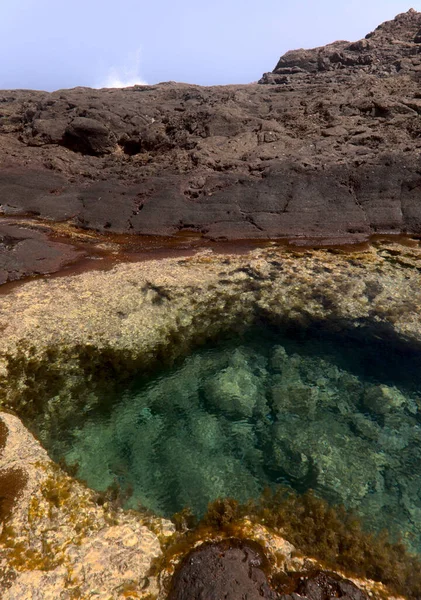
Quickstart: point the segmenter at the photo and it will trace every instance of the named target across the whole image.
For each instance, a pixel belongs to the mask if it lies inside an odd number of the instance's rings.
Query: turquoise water
[[[413,548],[421,549],[421,376],[419,351],[398,349],[384,342],[357,340],[343,334],[334,337],[315,332],[293,332],[288,335],[261,327],[240,338],[200,349],[173,368],[161,372],[153,379],[140,378],[124,389],[111,407],[99,409],[86,415],[70,430],[57,432],[46,444],[54,458],[64,458],[69,465],[79,464],[78,474],[94,489],[103,490],[115,483],[133,492],[126,504],[130,507],[143,506],[168,517],[188,505],[199,516],[212,499],[228,495],[242,501],[258,496],[266,485],[286,484],[301,493],[311,488],[321,497],[357,510],[370,527],[400,533]]]

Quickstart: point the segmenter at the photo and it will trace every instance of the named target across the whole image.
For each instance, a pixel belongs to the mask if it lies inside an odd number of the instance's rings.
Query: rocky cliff
[[[156,235],[175,236],[186,231],[207,239],[253,239],[284,238],[312,243],[347,243],[363,240],[376,233],[421,233],[421,170],[418,162],[421,144],[421,13],[411,10],[382,25],[359,42],[336,42],[320,49],[291,51],[281,57],[273,73],[265,74],[258,84],[206,88],[173,82],[122,89],[97,90],[78,88],[51,93],[24,90],[0,92],[0,283],[36,272],[51,272],[81,256],[68,239],[51,239],[51,233],[87,230],[105,234]]]

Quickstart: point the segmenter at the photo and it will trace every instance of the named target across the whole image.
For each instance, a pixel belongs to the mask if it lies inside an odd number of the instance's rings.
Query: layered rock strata
[[[3,91],[0,95],[0,213],[18,225],[24,216],[46,223],[66,222],[73,229],[81,228],[106,233],[175,235],[187,231],[208,239],[285,238],[320,243],[345,243],[366,239],[375,232],[421,233],[419,152],[421,100],[419,90],[421,13],[411,10],[382,25],[358,43],[336,42],[320,49],[292,51],[282,57],[273,73],[264,76],[260,84],[214,87],[169,83],[116,90],[79,88],[51,93],[32,91]],[[0,231],[2,280],[56,269],[70,257],[66,248],[56,248],[55,264],[47,261],[29,264],[9,243],[10,234]],[[50,244],[45,241],[46,255],[52,254]],[[34,237],[32,229],[26,229],[28,238]]]

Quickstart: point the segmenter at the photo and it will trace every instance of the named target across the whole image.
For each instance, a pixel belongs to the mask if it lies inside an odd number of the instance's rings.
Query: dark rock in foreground
[[[275,600],[280,597],[270,587],[266,576],[262,568],[267,561],[258,545],[237,540],[226,540],[219,543],[210,543],[204,544],[187,555],[175,575],[168,600],[184,600],[224,598],[228,600],[238,600],[239,598]]]
[[[295,573],[288,583],[291,593],[284,594],[277,592],[270,586],[267,575],[270,568],[267,560],[258,544],[251,542],[232,539],[216,543],[206,543],[195,549],[186,556],[174,576],[168,600],[212,600],[222,598],[226,600],[239,600],[243,598],[250,600],[324,600],[337,597],[346,600],[365,600],[369,598],[351,582],[340,578],[336,575],[319,571],[298,577]]]
[[[421,14],[412,10],[384,24],[358,43],[336,42],[320,49],[291,51],[281,58],[273,74],[266,74],[260,82],[274,85],[255,84],[207,88],[185,84],[167,83],[123,89],[90,90],[85,87],[51,93],[31,91],[0,91],[0,213],[17,221],[25,215],[52,224],[61,220],[77,228],[114,233],[173,235],[188,230],[209,239],[254,239],[283,238],[332,243],[348,243],[367,239],[373,233],[398,233],[421,234],[421,171],[419,159],[421,144],[421,36]],[[0,269],[7,270],[4,252],[0,250]]]

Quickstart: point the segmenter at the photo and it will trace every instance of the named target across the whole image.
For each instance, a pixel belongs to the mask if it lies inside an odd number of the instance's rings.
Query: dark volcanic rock
[[[230,539],[216,543],[205,543],[190,552],[184,559],[174,574],[168,600],[215,600],[221,598],[228,600],[240,600],[244,598],[251,600],[328,600],[332,598],[341,598],[345,600],[367,600],[368,596],[356,587],[353,583],[334,574],[321,571],[305,574],[293,574],[286,585],[292,590],[286,594],[275,591],[270,585],[268,578],[270,566],[262,548],[255,542]]]
[[[273,72],[264,75],[261,83],[281,83],[285,83],[285,79],[280,80],[279,76],[310,74],[335,71],[343,71],[346,76],[365,73],[380,76],[388,76],[402,71],[407,72],[419,72],[421,68],[421,58],[420,49],[417,45],[421,42],[420,29],[420,14],[411,8],[407,13],[400,14],[394,20],[383,23],[373,32],[368,34],[365,39],[351,43],[347,41],[338,41],[326,46],[307,50],[303,49],[290,51],[280,58]]]
[[[172,587],[167,600],[210,600],[222,598],[226,600],[239,600],[244,597],[250,600],[275,600],[281,597],[277,593],[270,589],[266,576],[262,568],[267,561],[257,544],[244,542],[237,540],[226,540],[219,543],[211,543],[205,544],[194,550],[187,556],[174,576]]]
[[[173,235],[181,231],[192,231],[209,238],[285,238],[337,243],[357,242],[375,233],[398,233],[421,234],[421,96],[419,84],[421,80],[421,14],[412,10],[384,24],[359,42],[336,42],[320,49],[292,51],[281,57],[274,72],[260,80],[274,85],[255,84],[206,88],[192,85],[171,83],[122,89],[91,90],[84,87],[54,92],[0,91],[0,214],[16,219],[29,215],[43,221],[66,221],[70,225],[100,232]]]
[[[66,265],[75,261],[83,256],[83,252],[76,249],[69,245],[50,240],[47,233],[0,222],[0,284],[19,279],[26,276],[37,274],[46,274],[58,271]]]
[[[108,154],[112,151],[115,145],[115,138],[105,125],[95,119],[83,117],[76,117],[68,124],[64,132],[64,135],[59,138],[59,142],[62,142],[64,146],[70,149],[83,154],[98,155]],[[57,126],[59,131],[60,125]]]
[[[320,571],[304,577],[300,581],[296,590],[297,594],[294,593],[290,596],[283,596],[281,600],[293,600],[302,598],[304,600],[330,600],[333,598],[340,598],[343,600],[368,600],[368,596],[360,590],[350,581],[341,578],[335,574]]]

